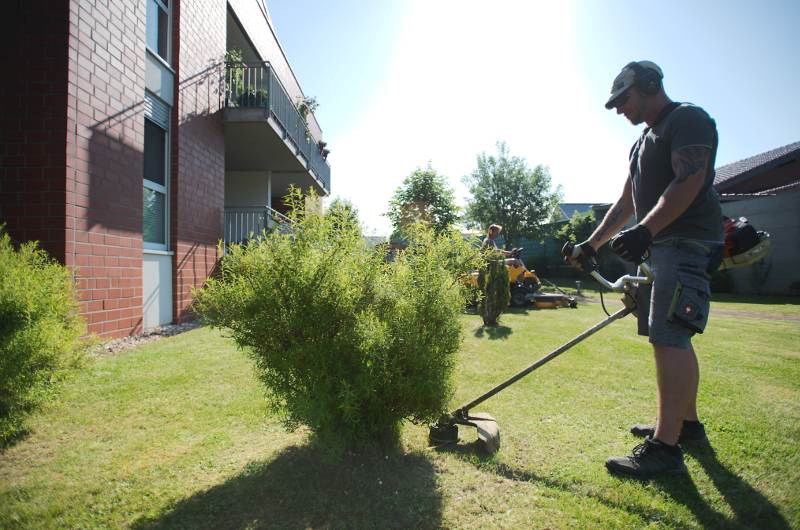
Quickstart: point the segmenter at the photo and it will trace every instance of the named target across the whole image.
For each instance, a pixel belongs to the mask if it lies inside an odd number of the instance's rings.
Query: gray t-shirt
[[[723,242],[723,225],[719,196],[713,187],[715,158],[718,144],[716,125],[713,119],[700,107],[687,103],[681,103],[651,128],[647,127],[630,151],[630,174],[636,218],[639,222],[650,212],[675,176],[671,163],[671,156],[674,151],[686,146],[704,146],[711,150],[706,180],[695,199],[683,214],[655,236],[656,241],[671,237],[679,237],[718,242]]]

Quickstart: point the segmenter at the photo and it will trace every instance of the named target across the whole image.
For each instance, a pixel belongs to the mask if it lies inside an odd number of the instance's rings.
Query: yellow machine
[[[510,285],[510,306],[515,307],[526,307],[532,304],[538,309],[566,307],[577,308],[577,303],[575,299],[564,294],[546,293],[539,292],[542,284],[535,272],[525,268],[520,259],[522,248],[514,248],[511,253],[513,259],[506,260],[506,266],[508,273]],[[473,271],[468,276],[467,283],[476,288],[478,287],[478,271]]]

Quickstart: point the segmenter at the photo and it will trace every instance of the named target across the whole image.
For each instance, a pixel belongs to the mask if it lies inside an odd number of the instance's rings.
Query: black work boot
[[[683,474],[687,472],[683,459],[682,451],[679,446],[669,446],[658,440],[647,437],[644,442],[633,448],[631,456],[609,458],[606,462],[606,466],[609,472],[613,474],[627,476],[634,478],[646,479],[661,476],[679,474]]]
[[[702,423],[698,421],[684,421],[682,425],[681,432],[677,443],[682,444],[689,442],[703,442],[707,440],[706,432]],[[656,426],[651,424],[637,424],[630,428],[631,434],[638,437],[654,437]]]

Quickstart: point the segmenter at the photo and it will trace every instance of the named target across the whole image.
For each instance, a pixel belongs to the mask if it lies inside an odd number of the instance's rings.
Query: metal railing
[[[326,192],[330,192],[330,168],[319,147],[311,134],[305,121],[274,71],[269,62],[250,63],[246,62],[227,62],[225,70],[225,85],[223,106],[231,108],[245,108],[261,107],[265,109],[267,117],[272,116],[284,130],[285,135],[296,147],[309,167],[321,182]]]
[[[232,243],[240,243],[258,236],[265,230],[277,230],[283,232],[290,232],[292,223],[289,218],[273,209],[268,207],[226,207],[224,211],[224,241],[226,245]]]

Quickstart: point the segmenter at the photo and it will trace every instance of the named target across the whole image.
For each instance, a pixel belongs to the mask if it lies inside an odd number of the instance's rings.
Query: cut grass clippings
[[[687,446],[688,476],[645,482],[618,479],[607,474],[602,462],[609,456],[626,454],[639,441],[626,432],[631,424],[655,418],[654,365],[646,340],[635,335],[633,317],[614,323],[475,409],[497,417],[502,433],[501,452],[489,457],[474,450],[475,429],[462,428],[458,447],[428,449],[426,426],[406,425],[400,450],[346,455],[335,461],[302,431],[287,434],[276,419],[265,412],[263,394],[247,357],[220,333],[204,328],[154,342],[118,355],[100,358],[66,384],[56,401],[31,419],[29,433],[0,454],[0,528],[614,528],[800,528],[800,355],[797,347],[800,329],[796,321],[770,320],[767,305],[737,301],[715,303],[715,309],[733,309],[751,314],[747,319],[713,310],[708,332],[694,340],[701,364],[700,408],[711,445]],[[479,315],[463,315],[465,341],[461,350],[454,407],[469,401],[605,317],[598,303],[583,303],[575,310],[515,310],[503,315],[499,329],[483,329]],[[800,306],[786,303],[780,314],[800,318]],[[620,307],[616,295],[605,297],[610,311]]]

